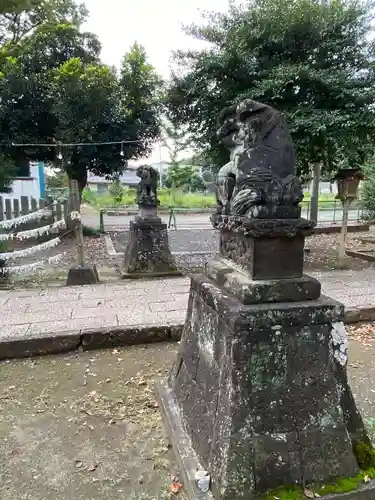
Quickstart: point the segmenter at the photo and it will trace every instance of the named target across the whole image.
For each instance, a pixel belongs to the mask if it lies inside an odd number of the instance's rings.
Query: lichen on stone
[[[337,322],[332,324],[332,328],[331,333],[332,339],[333,355],[335,360],[342,366],[346,366],[348,359],[348,340],[345,328],[343,322]]]

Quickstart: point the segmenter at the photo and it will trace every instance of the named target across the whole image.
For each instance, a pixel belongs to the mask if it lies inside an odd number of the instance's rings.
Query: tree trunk
[[[81,170],[78,168],[68,172],[69,180],[69,205],[68,211],[69,215],[74,210],[80,210],[80,206],[82,201],[82,194],[83,190],[86,186],[87,182],[87,172],[86,168]],[[79,189],[79,207],[75,207],[74,204],[72,194],[72,188],[71,183],[72,179],[77,180]],[[71,220],[69,216],[67,222],[66,220],[67,229],[71,230],[76,226]]]
[[[310,219],[315,222],[318,223],[319,200],[319,188],[321,168],[321,164],[322,163],[318,162],[313,165],[313,170],[312,189],[310,205]]]

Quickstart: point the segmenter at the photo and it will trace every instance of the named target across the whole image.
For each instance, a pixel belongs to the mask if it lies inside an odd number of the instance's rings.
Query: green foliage
[[[12,177],[14,176],[15,172],[15,167],[13,162],[10,158],[5,155],[0,153],[0,193],[8,192],[12,181]]]
[[[68,187],[68,179],[66,173],[63,169],[59,168],[61,169],[55,169],[51,172],[47,172],[45,176],[46,186],[47,190],[49,190],[59,188],[64,188]]]
[[[193,190],[198,190],[193,188],[193,186],[201,187],[203,183],[203,190],[204,186],[203,181],[200,185],[198,178],[200,179],[194,167],[186,165],[172,164],[168,169],[166,173],[163,177],[163,185],[168,188],[189,188],[189,187]]]
[[[159,90],[160,82],[153,68],[148,63],[144,49],[136,43],[125,56],[119,73],[100,62],[100,43],[95,35],[80,31],[80,24],[84,18],[84,11],[69,0],[49,0],[48,5],[56,7],[54,13],[50,12],[26,34],[13,38],[10,30],[0,53],[0,142],[5,144],[18,143],[58,143],[135,141],[130,144],[118,145],[69,147],[62,150],[63,162],[58,161],[59,148],[31,147],[20,148],[2,147],[3,153],[11,157],[16,165],[28,160],[41,160],[51,162],[67,171],[70,178],[77,179],[81,190],[86,185],[88,169],[98,176],[114,177],[123,171],[128,159],[136,159],[151,152],[153,141],[159,136]],[[28,12],[21,15],[34,20],[34,14]],[[30,9],[39,8],[32,0]]]
[[[369,36],[371,11],[369,5],[352,0],[329,0],[323,3],[312,0],[249,0],[241,6],[231,3],[228,13],[207,14],[201,24],[188,27],[187,32],[192,36],[209,43],[209,49],[176,53],[176,59],[184,71],[175,74],[167,96],[170,116],[176,126],[185,126],[197,146],[217,169],[228,160],[228,153],[216,140],[216,119],[222,108],[244,97],[248,97],[267,103],[282,111],[290,127],[296,147],[298,167],[305,174],[313,162],[322,162],[326,171],[333,171],[344,165],[357,166],[363,163],[370,149],[374,135],[374,50]]]
[[[120,205],[122,202],[124,197],[125,191],[124,187],[118,179],[115,179],[109,186],[109,192],[113,199],[116,205]]]
[[[363,168],[365,179],[362,184],[361,193],[361,200],[365,209],[366,213],[366,218],[371,220],[375,220],[375,158],[371,158],[365,165]]]
[[[46,1],[40,0],[2,0],[0,6],[0,43],[7,42],[13,44],[18,43],[26,37],[31,34],[34,29],[53,23],[60,22],[69,22],[78,26],[86,20],[88,12],[84,4],[78,4],[73,0],[50,0]]]

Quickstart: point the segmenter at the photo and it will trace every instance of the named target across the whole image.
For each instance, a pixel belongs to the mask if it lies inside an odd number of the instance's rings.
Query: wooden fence
[[[48,206],[48,208],[51,212],[52,219],[56,221],[60,220],[64,218],[66,219],[68,214],[68,200],[60,201],[56,201],[52,204],[48,204],[44,199],[37,200],[24,196],[19,199],[5,199],[0,196],[0,221],[16,218],[44,208]]]

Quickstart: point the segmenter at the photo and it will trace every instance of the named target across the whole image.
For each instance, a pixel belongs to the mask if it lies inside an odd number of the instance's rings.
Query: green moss
[[[301,500],[304,496],[302,491],[299,486],[284,486],[270,491],[265,494],[264,500],[273,500],[277,498],[281,500]]]
[[[324,498],[324,496],[330,494],[347,493],[357,489],[364,484],[364,479],[367,475],[370,479],[375,479],[375,468],[370,468],[353,477],[343,478],[337,479],[335,482],[323,485],[314,484],[307,487],[308,489],[320,495],[320,497]],[[274,490],[269,491],[262,497],[262,500],[274,500],[275,497],[281,500],[301,500],[306,499],[302,489],[300,486],[285,486]]]
[[[364,443],[354,445],[353,449],[359,466],[361,469],[366,470],[375,467],[375,451],[372,447]]]

